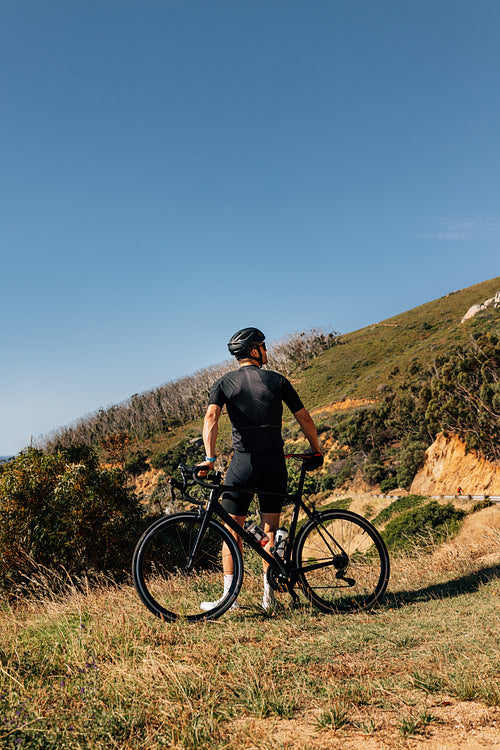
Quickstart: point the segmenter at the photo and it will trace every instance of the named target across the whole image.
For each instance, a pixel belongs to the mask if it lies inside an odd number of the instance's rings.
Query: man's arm
[[[205,416],[203,427],[203,440],[207,457],[215,457],[215,449],[218,432],[218,423],[221,412],[221,408],[214,404],[208,406]],[[203,462],[201,465],[213,466],[213,462]]]
[[[298,422],[305,436],[310,443],[311,449],[314,453],[322,453],[322,450],[319,441],[316,428],[311,416],[305,407],[303,407],[293,415]]]

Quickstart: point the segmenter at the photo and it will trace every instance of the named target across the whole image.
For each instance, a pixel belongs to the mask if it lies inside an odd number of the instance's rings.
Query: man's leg
[[[261,521],[261,525],[264,531],[269,537],[269,541],[265,548],[269,552],[274,545],[275,538],[275,534],[279,526],[280,518],[281,513],[268,513],[260,512]],[[273,590],[270,586],[267,579],[267,571],[269,566],[267,562],[263,559],[263,573],[264,591],[262,605],[265,610],[272,608],[275,604],[275,595]]]
[[[265,548],[268,552],[274,545],[275,534],[279,526],[280,518],[281,513],[268,513],[260,512],[261,526],[263,530],[269,537],[269,542]],[[263,569],[266,574],[268,567],[268,563],[263,559]]]
[[[222,549],[222,560],[224,577],[223,580],[223,594],[221,598],[222,600],[224,598],[231,587],[233,579],[233,567],[232,556],[226,544],[223,542]],[[221,601],[220,600],[201,602],[200,608],[206,611],[213,609]],[[242,541],[240,536],[230,528],[226,526],[228,530],[235,539],[241,551],[242,551]],[[242,527],[246,517],[246,515],[240,516],[230,515]],[[231,607],[233,609],[238,607],[238,603],[236,600]]]
[[[223,569],[225,575],[233,575],[232,557],[225,542],[222,549]],[[227,529],[235,539],[239,547],[240,551],[242,551],[242,540],[240,536],[230,528],[226,526]],[[246,515],[239,516],[231,515],[232,518],[242,527],[246,519]]]

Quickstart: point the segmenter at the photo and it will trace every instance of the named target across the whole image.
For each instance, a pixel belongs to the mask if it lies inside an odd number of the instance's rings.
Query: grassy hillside
[[[90,586],[85,576],[75,584],[67,573],[36,566],[36,577],[24,575],[20,587],[12,585],[0,603],[0,746],[66,750],[97,750],[105,746],[127,750],[237,750],[316,750],[393,747],[467,747],[472,737],[481,747],[498,747],[500,718],[498,600],[500,593],[500,513],[498,507],[457,500],[455,515],[439,516],[437,505],[415,496],[397,502],[372,497],[342,498],[343,506],[370,518],[384,534],[391,549],[391,577],[387,594],[374,611],[345,616],[319,614],[302,599],[299,607],[292,607],[287,594],[279,595],[280,608],[268,614],[261,609],[262,577],[259,560],[247,560],[239,609],[214,622],[191,626],[161,622],[144,608],[127,578],[123,585]],[[500,311],[491,309],[461,326],[460,321],[469,307],[493,296],[500,287],[498,278],[342,337],[344,342],[325,351],[292,376],[310,410],[320,409],[346,398],[377,402],[347,410],[336,422],[328,411],[317,417],[326,444],[342,435],[341,450],[331,450],[326,471],[309,475],[307,491],[328,490],[327,482],[363,469],[371,480],[407,460],[414,460],[429,424],[421,421],[422,390],[431,391],[424,378],[425,368],[454,345],[466,344],[472,335],[498,331]],[[34,513],[36,532],[49,515],[55,523],[54,543],[59,543],[64,506],[69,523],[80,513],[74,499],[80,497],[87,512],[102,512],[102,470],[88,450],[93,493],[85,493],[82,458],[66,466],[63,483],[54,469],[56,513],[46,504],[47,466],[62,459],[37,452],[34,458],[44,469],[38,490],[27,455],[3,470],[4,478],[15,478],[31,509],[35,490],[44,513]],[[199,420],[169,428],[135,444],[152,462],[159,459],[175,465],[178,451],[190,458],[202,426]],[[100,539],[101,523],[93,521],[90,548],[113,553],[119,542]],[[22,532],[22,552],[26,553],[26,520],[13,526]],[[340,503],[324,493],[315,497],[318,504]],[[11,481],[5,484],[5,500],[14,499]],[[226,418],[222,424],[222,445],[229,435]],[[286,423],[285,434],[291,442],[297,433]],[[71,560],[78,545],[67,545]],[[405,444],[405,430],[415,430]],[[493,418],[489,430],[496,435]]]
[[[329,350],[317,357],[306,370],[295,378],[296,386],[309,406],[315,408],[347,398],[379,398],[382,386],[389,384],[397,386],[412,363],[431,364],[434,359],[452,346],[467,343],[473,333],[500,330],[500,309],[489,308],[488,312],[462,324],[461,320],[470,307],[494,296],[500,289],[500,276],[490,280],[450,294],[388,319],[342,336],[343,345]]]
[[[341,336],[314,331],[296,335],[274,347],[272,366],[285,372],[292,380],[309,410],[326,413],[316,417],[326,446],[341,444],[349,448],[350,456],[330,453],[325,471],[327,475],[338,474],[337,486],[330,477],[318,489],[330,490],[348,481],[361,470],[372,485],[387,479],[408,488],[426,450],[439,431],[455,432],[468,444],[491,460],[500,459],[500,449],[496,436],[500,414],[499,366],[500,344],[484,337],[488,334],[500,335],[500,309],[491,307],[465,323],[460,322],[470,307],[494,296],[500,289],[500,276],[469,288],[457,291],[391,318]],[[191,376],[132,397],[127,401],[79,420],[75,425],[56,430],[45,446],[50,450],[77,442],[102,446],[107,438],[126,440],[120,462],[128,462],[130,471],[137,474],[152,466],[172,473],[180,460],[197,461],[203,457],[203,447],[197,447],[208,390],[213,381],[234,365],[230,361],[198,372]],[[453,371],[453,383],[439,371],[455,347],[473,347],[478,336],[482,336],[479,358],[464,368],[454,360],[446,366]],[[228,417],[222,416],[217,450],[224,465],[231,450]],[[469,391],[481,394],[479,406],[463,398],[456,385],[465,378]],[[285,412],[284,436],[294,445],[298,434],[294,420]],[[340,402],[350,407],[340,415],[327,408]],[[101,450],[103,460],[118,460],[109,451]]]
[[[441,429],[463,429],[461,436],[472,447],[493,458],[497,457],[498,406],[493,412],[486,403],[477,425],[470,424],[459,394],[444,390],[440,382],[431,383],[431,371],[436,362],[442,363],[453,347],[470,346],[475,336],[500,332],[500,309],[490,308],[465,323],[460,322],[470,307],[493,297],[500,288],[500,277],[463,290],[457,291],[391,318],[342,336],[339,345],[328,348],[291,374],[291,378],[308,408],[319,413],[316,418],[325,445],[329,446],[337,442],[349,447],[349,455],[333,451],[329,454],[323,477],[315,490],[327,490],[346,485],[360,470],[368,483],[375,484],[387,479],[395,486],[409,487],[427,448]],[[152,464],[172,472],[177,456],[191,449],[189,441],[201,435],[201,420],[196,420],[165,433],[157,433],[139,446]],[[218,453],[230,451],[230,431],[227,417],[222,417]],[[284,433],[292,448],[300,436],[294,421],[289,413],[285,418]],[[500,350],[498,346],[493,358],[491,379],[498,381],[498,359]],[[334,414],[327,408],[344,401],[352,407]],[[451,413],[441,414],[441,403],[452,404]],[[482,362],[474,364],[477,371],[486,372]],[[471,405],[472,420],[476,419],[476,405]],[[200,448],[200,456],[194,450],[191,457],[195,460],[203,456]]]

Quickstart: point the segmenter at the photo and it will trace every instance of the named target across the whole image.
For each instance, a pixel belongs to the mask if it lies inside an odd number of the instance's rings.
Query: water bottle
[[[283,559],[285,548],[286,540],[288,536],[288,533],[286,529],[281,526],[277,531],[275,535],[274,549],[274,553]]]
[[[263,547],[269,542],[269,538],[265,532],[253,521],[247,520],[244,525],[244,529],[253,536],[256,541]]]

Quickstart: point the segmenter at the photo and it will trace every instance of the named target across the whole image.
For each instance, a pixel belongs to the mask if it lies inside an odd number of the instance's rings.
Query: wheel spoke
[[[183,513],[163,519],[144,534],[137,546],[133,564],[134,582],[141,599],[153,613],[168,620],[182,618],[192,621],[220,616],[232,603],[241,584],[242,567],[238,549],[231,535],[219,524],[210,522],[188,567],[188,563],[200,528],[200,519],[197,514]],[[233,586],[223,598],[223,545],[225,554],[231,555],[233,570]],[[220,600],[217,607],[208,612],[201,609],[201,602],[214,602]]]
[[[389,574],[389,560],[385,546],[378,532],[364,519],[348,511],[339,511],[331,510],[322,514],[321,520],[313,520],[304,527],[297,541],[295,553],[295,564],[302,570],[298,578],[308,598],[323,611],[352,611],[369,607],[383,594],[387,585]]]

